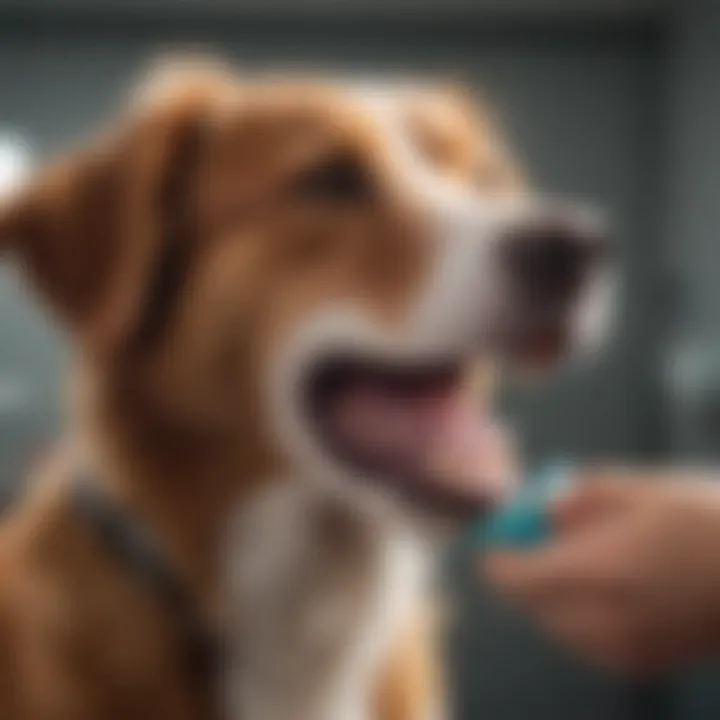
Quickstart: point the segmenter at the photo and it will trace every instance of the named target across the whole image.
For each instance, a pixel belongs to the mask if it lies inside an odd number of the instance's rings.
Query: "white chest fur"
[[[427,548],[407,530],[373,524],[373,520],[330,505],[299,482],[281,484],[238,512],[230,538],[229,597],[230,656],[226,685],[232,717],[247,720],[367,720],[372,717],[369,703],[378,666],[425,583],[428,564]]]

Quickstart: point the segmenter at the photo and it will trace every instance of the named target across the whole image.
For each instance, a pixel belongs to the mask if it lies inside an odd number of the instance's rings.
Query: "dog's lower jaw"
[[[420,538],[332,503],[300,479],[275,482],[257,501],[238,510],[229,539],[229,656],[225,683],[231,719],[256,720],[366,720],[376,717],[371,700],[384,656],[425,586],[431,557]]]

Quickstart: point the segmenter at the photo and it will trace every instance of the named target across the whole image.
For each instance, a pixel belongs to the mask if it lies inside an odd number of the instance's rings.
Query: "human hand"
[[[489,578],[498,589],[526,609],[550,635],[597,665],[624,672],[647,674],[669,669],[720,651],[720,485],[709,482],[709,476],[667,471],[661,473],[611,470],[585,473],[576,485],[556,501],[551,509],[555,537],[548,545],[531,551],[499,550],[491,552],[483,562]]]

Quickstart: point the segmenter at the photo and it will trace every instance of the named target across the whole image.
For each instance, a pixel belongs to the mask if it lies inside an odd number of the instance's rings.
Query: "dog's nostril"
[[[576,289],[590,270],[607,256],[607,241],[602,233],[582,228],[566,222],[547,222],[530,225],[516,229],[505,238],[504,251],[508,268],[514,279],[527,290],[543,296],[562,296]]]

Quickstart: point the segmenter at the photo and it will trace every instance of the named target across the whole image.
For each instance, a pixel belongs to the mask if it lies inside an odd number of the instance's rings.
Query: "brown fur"
[[[94,145],[52,165],[0,214],[0,245],[15,252],[47,303],[73,335],[81,354],[76,416],[66,448],[42,473],[24,501],[0,528],[0,716],[14,720],[116,718],[210,718],[210,702],[182,662],[181,640],[161,602],[129,576],[68,510],[65,486],[78,457],[99,467],[108,491],[133,510],[162,539],[179,575],[187,580],[210,626],[218,626],[222,534],[230,509],[286,463],[269,426],[258,382],[284,334],[314,308],[351,296],[367,303],[379,322],[393,324],[433,261],[422,242],[422,212],[395,182],[381,132],[340,87],[302,82],[240,83],[224,71],[208,71],[152,92],[118,126]],[[417,95],[408,105],[409,126],[438,167],[489,189],[516,182],[486,123],[470,119],[464,103],[440,91]],[[324,158],[347,157],[362,164],[380,190],[373,208],[336,207],[297,201],[295,185]],[[421,633],[399,631],[402,646],[389,662],[379,704],[379,717],[395,720],[420,718],[428,685]]]

